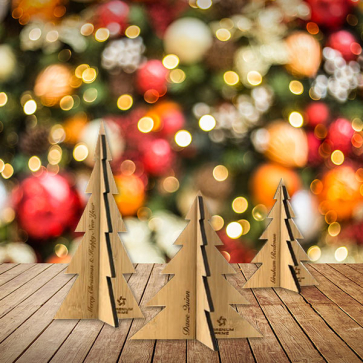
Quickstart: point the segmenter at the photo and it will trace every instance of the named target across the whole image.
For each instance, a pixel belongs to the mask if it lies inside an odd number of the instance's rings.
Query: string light
[[[185,80],[186,76],[184,71],[180,69],[174,69],[170,72],[169,76],[170,80],[174,83],[181,83]]]
[[[77,66],[75,70],[75,76],[78,78],[82,79],[82,75],[85,70],[90,67],[88,64],[82,64],[78,66]]]
[[[252,213],[253,218],[257,221],[262,221],[266,218],[267,214],[267,210],[266,206],[262,204],[258,204],[253,208]]]
[[[224,224],[224,220],[221,216],[217,215],[213,215],[211,219],[211,224],[214,230],[217,231],[221,230],[223,228]]]
[[[94,28],[93,24],[89,23],[84,24],[81,28],[80,33],[85,36],[88,36],[92,34],[94,30]]]
[[[228,41],[231,37],[231,32],[227,29],[223,28],[216,30],[216,36],[218,40],[223,41]]]
[[[154,122],[152,118],[150,117],[142,117],[138,122],[138,128],[142,133],[146,133],[151,132],[154,126]]]
[[[335,150],[331,155],[331,160],[335,165],[339,165],[343,164],[345,158],[343,152],[339,150]]]
[[[28,166],[31,171],[34,172],[38,171],[40,169],[41,165],[41,161],[38,156],[33,156],[29,159],[28,164]]]
[[[48,160],[49,164],[54,165],[56,165],[61,161],[62,157],[62,150],[59,145],[55,145],[51,147],[49,152],[48,155]]]
[[[256,71],[249,71],[247,75],[247,80],[251,85],[256,86],[262,83],[262,77],[260,73]]]
[[[117,101],[117,106],[119,109],[124,111],[129,109],[132,107],[133,103],[133,99],[131,95],[128,94],[124,94],[120,96]]]
[[[348,250],[344,245],[343,247],[339,247],[335,252],[335,259],[339,262],[341,262],[345,260],[348,256]]]
[[[165,191],[169,193],[173,193],[177,191],[179,188],[179,183],[178,179],[172,176],[168,176],[170,177],[165,178],[163,182],[163,187]]]
[[[100,28],[96,31],[95,35],[95,39],[99,42],[103,42],[107,40],[109,38],[110,34],[109,30],[106,28]]]
[[[11,164],[6,163],[4,166],[2,173],[1,173],[3,178],[6,179],[8,179],[13,175],[14,171],[14,170]]]
[[[335,223],[331,223],[328,228],[328,232],[330,236],[335,237],[339,235],[341,230],[341,227],[339,223],[337,222],[333,222]]]
[[[184,130],[179,130],[175,135],[175,141],[178,146],[183,147],[187,147],[192,141],[192,137],[190,133],[188,131]]]
[[[86,145],[82,143],[80,143],[76,145],[73,151],[73,156],[76,161],[82,161],[86,159],[89,153],[89,151]]]
[[[295,112],[291,112],[289,116],[289,122],[293,127],[298,128],[302,127],[304,122],[303,117],[299,112],[293,111]]]
[[[242,225],[237,222],[232,222],[228,224],[226,228],[226,232],[229,238],[236,239],[238,238],[242,235],[243,231]]]
[[[179,59],[176,55],[172,54],[169,54],[163,58],[162,62],[165,68],[170,69],[170,70],[175,68],[177,67],[179,63]]]
[[[90,103],[94,102],[97,98],[98,94],[98,92],[96,88],[89,88],[84,92],[83,96],[83,100],[86,102]]]
[[[239,77],[237,73],[233,71],[228,71],[224,73],[223,77],[226,84],[231,85],[236,85],[239,81]]]
[[[93,68],[86,68],[82,73],[82,78],[83,82],[87,83],[91,83],[96,79],[97,73],[95,69]]]
[[[316,261],[320,259],[321,255],[321,249],[317,246],[313,246],[309,248],[307,253],[310,260],[312,261]]]
[[[121,164],[121,173],[125,175],[131,175],[135,172],[136,168],[136,167],[135,163],[131,160],[124,160]]]
[[[243,219],[238,221],[241,225],[243,229],[243,233],[241,234],[246,235],[250,230],[250,224],[248,220]]]
[[[8,100],[8,98],[5,92],[1,92],[0,95],[0,107],[1,107],[5,106]]]
[[[200,9],[205,10],[209,9],[212,5],[212,0],[197,0],[196,3],[197,7]]]
[[[304,89],[304,88],[301,82],[297,81],[298,80],[294,80],[290,82],[289,87],[290,91],[294,94],[297,95],[301,95],[303,93]]]
[[[214,179],[221,182],[222,181],[226,180],[228,177],[228,170],[225,166],[221,165],[217,165],[213,170],[213,175]]]
[[[141,31],[139,27],[135,25],[132,25],[125,29],[125,34],[128,38],[133,39],[139,36]]]
[[[66,96],[64,96],[60,101],[60,108],[65,111],[68,111],[72,109],[74,105],[74,100],[72,96],[68,95]]]
[[[199,126],[202,130],[207,132],[210,131],[215,128],[216,124],[216,122],[215,118],[211,115],[203,115],[199,120]]]
[[[37,105],[35,101],[34,100],[30,100],[24,103],[23,109],[25,114],[30,115],[35,113],[37,109]]]
[[[234,199],[232,203],[232,209],[237,213],[243,213],[247,210],[248,206],[248,202],[246,198],[242,197],[238,197]]]

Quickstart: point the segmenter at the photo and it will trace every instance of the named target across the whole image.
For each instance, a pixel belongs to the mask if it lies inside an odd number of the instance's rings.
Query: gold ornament
[[[320,66],[321,61],[322,57],[321,52],[321,47],[318,41],[311,35],[304,32],[296,32],[288,37],[285,42],[288,49],[289,60],[286,66],[287,70],[292,74],[298,76],[313,77],[317,72]]]
[[[44,105],[49,107],[58,104],[61,99],[65,96],[73,93],[73,89],[71,85],[72,74],[70,68],[62,64],[55,64],[50,66],[49,66],[40,73],[37,78],[35,82],[34,93],[39,97]]]
[[[267,158],[280,164],[287,167],[303,167],[306,165],[308,157],[308,149],[307,138],[304,130],[292,126],[284,121],[277,121],[272,123],[267,127],[268,135],[268,141],[266,142],[264,154]]]
[[[332,211],[336,214],[339,221],[351,218],[351,217],[357,209],[363,205],[363,197],[360,191],[362,184],[357,178],[355,170],[351,166],[347,165],[348,166],[342,166],[336,167],[328,171],[322,178],[322,189],[318,196],[320,203],[319,208],[322,213],[326,214]]]

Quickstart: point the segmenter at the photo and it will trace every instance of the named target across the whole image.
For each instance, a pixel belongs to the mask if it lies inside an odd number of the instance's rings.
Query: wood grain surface
[[[241,289],[245,282],[258,268],[253,264],[232,265],[238,273],[227,277],[229,282],[251,304],[237,306],[237,311],[263,334],[263,338],[219,340],[219,351],[212,351],[196,340],[128,340],[131,336],[161,311],[162,307],[146,307],[146,303],[173,277],[161,273],[165,265],[140,264],[135,267],[136,273],[127,277],[128,283],[146,319],[126,319],[121,321],[119,327],[115,328],[97,320],[53,320],[54,315],[73,284],[75,276],[63,274],[67,266],[63,264],[0,264],[0,362],[63,362],[123,362],[127,363],[160,362],[171,363],[194,362],[252,362],[338,362],[358,362],[363,360],[363,264],[306,264],[307,268],[319,285],[302,287],[300,294],[279,288],[253,289]]]

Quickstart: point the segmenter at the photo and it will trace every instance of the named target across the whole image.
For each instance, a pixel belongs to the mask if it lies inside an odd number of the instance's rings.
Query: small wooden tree
[[[65,273],[79,274],[79,276],[56,314],[55,319],[99,319],[113,326],[118,326],[118,319],[135,318],[142,318],[143,315],[123,275],[134,273],[134,268],[118,236],[118,232],[126,232],[125,226],[114,199],[113,194],[118,194],[118,192],[109,163],[111,156],[106,137],[103,122],[100,128],[95,154],[95,165],[86,192],[92,194],[75,232],[85,232],[84,237]]]
[[[223,245],[209,222],[211,216],[205,206],[202,195],[199,193],[186,217],[189,223],[174,244],[183,246],[162,272],[176,275],[163,287],[157,295],[148,302],[147,306],[166,306],[158,315],[134,335],[131,339],[196,339],[212,349],[217,350],[218,346],[216,338],[231,338],[260,337],[261,335],[252,325],[241,317],[230,305],[235,304],[248,304],[247,300],[234,289],[225,278],[223,274],[232,274],[236,273],[215,246]]]
[[[292,208],[288,200],[289,196],[286,188],[282,180],[281,180],[274,198],[276,202],[273,207],[268,216],[272,220],[260,238],[267,241],[255,258],[253,259],[252,263],[262,263],[262,265],[252,276],[243,287],[246,288],[273,287],[282,287],[296,292],[300,292],[300,286],[317,285],[316,281],[301,262],[310,260],[297,240],[303,238],[292,218],[295,218]]]

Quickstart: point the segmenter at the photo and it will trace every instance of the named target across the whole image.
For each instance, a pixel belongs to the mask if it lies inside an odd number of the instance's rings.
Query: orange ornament
[[[269,137],[265,147],[264,155],[271,160],[277,162],[282,165],[288,167],[303,167],[306,165],[308,158],[308,146],[307,139],[304,129],[296,128],[284,121],[276,121],[267,126],[267,129]]]
[[[13,0],[12,4],[13,10],[12,14],[14,18],[19,19],[19,23],[23,25],[28,23],[32,18],[39,18],[43,20],[48,21],[54,20],[61,17],[65,14],[66,10],[65,4],[69,1],[63,0]]]
[[[35,82],[34,92],[40,98],[42,103],[46,106],[53,106],[59,103],[59,102],[64,96],[69,95],[73,93],[73,89],[71,86],[72,73],[70,69],[66,65],[60,64],[55,64],[50,66],[49,66],[40,73],[37,78]]]
[[[290,197],[302,187],[301,180],[296,172],[280,165],[272,163],[266,163],[257,168],[250,180],[250,189],[255,204],[264,204],[268,208],[272,207],[275,201],[273,198],[280,180],[283,179],[288,191]]]
[[[311,35],[307,33],[303,32],[296,32],[286,38],[285,43],[288,50],[289,61],[286,67],[289,72],[294,75],[306,77],[313,77],[317,72],[320,66],[322,58],[321,51],[321,47],[319,42]]]
[[[63,125],[66,135],[65,142],[69,143],[70,144],[76,144],[79,140],[79,136],[84,128],[88,121],[88,118],[86,114],[87,113],[81,112],[65,120],[64,124]]]
[[[134,175],[124,175],[122,174],[114,177],[119,191],[119,195],[115,195],[115,199],[121,214],[125,216],[135,215],[139,208],[142,207],[145,199],[145,187],[143,182],[138,176]]]
[[[317,195],[320,203],[319,208],[321,212],[325,214],[331,211],[336,211],[337,219],[341,221],[350,218],[358,207],[363,205],[363,197],[360,190],[362,183],[358,181],[355,171],[352,166],[345,165],[347,166],[342,166],[336,167],[328,171],[322,178],[322,191]]]

